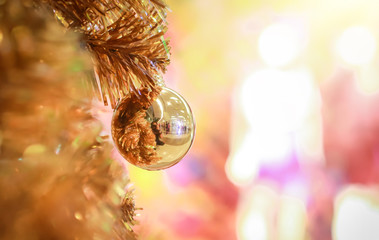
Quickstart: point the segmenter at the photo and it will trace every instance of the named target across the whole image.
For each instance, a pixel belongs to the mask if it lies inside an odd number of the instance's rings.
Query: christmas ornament
[[[190,147],[193,139],[194,126],[191,111],[184,99],[168,88],[161,88],[163,81],[163,76],[170,61],[170,46],[164,35],[167,30],[166,12],[167,8],[163,0],[135,1],[110,1],[106,0],[94,1],[81,1],[77,0],[69,1],[44,0],[54,11],[58,19],[68,28],[83,34],[83,42],[91,54],[94,65],[95,77],[89,82],[89,86],[98,89],[98,98],[115,109],[112,128],[113,139],[119,151],[129,162],[146,169],[152,170],[163,169],[175,164],[183,157]],[[156,108],[162,108],[158,114]],[[123,99],[118,105],[119,99]],[[176,103],[173,99],[177,99]]]
[[[140,90],[140,96],[130,95],[119,102],[114,112],[112,120],[112,135],[115,145],[122,156],[129,162],[137,166],[147,170],[161,170],[172,166],[179,162],[185,155],[191,147],[194,138],[195,128],[195,124],[191,109],[183,97],[174,91],[166,87],[162,87],[161,91],[154,91]]]

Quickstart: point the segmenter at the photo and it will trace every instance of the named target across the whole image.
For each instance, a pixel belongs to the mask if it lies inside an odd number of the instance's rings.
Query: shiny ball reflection
[[[177,93],[169,88],[163,87],[160,93],[150,107],[144,113],[142,121],[132,116],[128,112],[131,106],[126,103],[121,102],[115,111],[112,122],[112,135],[116,146],[121,155],[129,162],[138,167],[148,170],[160,170],[168,168],[179,162],[186,154],[189,150],[194,140],[195,128],[195,124],[192,112],[187,102]],[[136,151],[133,147],[137,144],[132,141],[137,137],[148,139],[153,143],[141,146],[142,151]],[[136,128],[131,125],[123,128],[121,123],[130,120],[136,127],[141,126],[138,135],[131,135],[135,129],[130,130],[130,128]],[[137,112],[136,115],[141,114]]]
[[[158,170],[167,168],[172,166],[179,162],[186,154],[189,150],[194,140],[195,124],[192,112],[188,104],[182,96],[170,89],[164,87],[160,94],[146,112],[146,120],[151,123],[151,126],[156,137],[156,150],[158,155],[161,159],[156,163],[152,165],[143,167],[146,169],[151,170]]]

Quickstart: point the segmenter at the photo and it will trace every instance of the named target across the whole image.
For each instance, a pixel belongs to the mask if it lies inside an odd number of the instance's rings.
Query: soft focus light
[[[314,100],[313,105],[309,107],[310,113],[309,115],[310,117],[306,119],[304,124],[301,129],[297,134],[295,139],[296,151],[299,157],[299,161],[306,162],[323,162],[325,158],[324,156],[323,141],[323,134],[321,110],[321,97],[318,91],[315,91],[315,96]]]
[[[255,177],[259,167],[259,160],[252,154],[251,150],[252,144],[249,136],[248,135],[239,148],[228,160],[226,164],[226,172],[228,177],[230,181],[237,185],[244,185],[249,183]]]
[[[355,26],[349,28],[344,31],[337,42],[336,48],[338,53],[344,61],[350,64],[357,65],[361,65],[369,63],[373,59],[377,47],[375,38],[369,29],[361,26]]]
[[[250,147],[250,151],[254,152],[259,160],[260,164],[264,164],[279,165],[286,161],[287,161],[288,157],[291,153],[292,147],[291,139],[291,135],[279,134],[281,135],[257,134],[249,136],[251,137],[250,143],[251,143]]]
[[[283,192],[286,196],[292,197],[299,200],[303,203],[306,203],[308,199],[309,195],[307,186],[304,179],[300,178],[296,178],[291,181],[287,182],[284,187]]]
[[[377,66],[373,65],[368,66],[370,67],[366,67],[360,71],[360,74],[356,77],[356,81],[357,85],[359,91],[365,95],[374,95],[378,93],[379,91],[379,82],[378,80],[379,76],[379,72]]]
[[[158,171],[153,172],[153,171],[149,172],[149,174],[146,174],[146,170],[141,169],[132,165],[129,165],[128,171],[131,181],[137,186],[136,190],[137,194],[148,201],[148,199],[153,198],[157,195],[165,193],[167,191],[163,184],[164,184],[163,178],[164,172],[162,171],[158,172]],[[144,191],[143,189],[148,189],[148,191]]]
[[[271,69],[267,69],[256,72],[244,82],[241,92],[240,99],[244,115],[254,131],[264,132],[266,134],[272,132],[285,132],[292,131],[299,127],[302,123],[312,102],[313,88],[313,79],[309,72],[305,70],[289,71],[282,71]]]
[[[269,165],[274,166],[280,165],[289,160],[289,156],[293,148],[293,141],[291,133],[301,127],[309,111],[309,107],[314,99],[314,90],[312,77],[307,70],[281,71],[273,69],[267,69],[256,72],[244,82],[240,92],[240,102],[242,111],[249,125],[249,130],[247,130],[244,139],[240,145],[235,147],[236,150],[229,158],[226,165],[226,171],[230,180],[237,185],[244,185],[249,183],[255,177],[258,170],[261,165]]]
[[[271,66],[283,66],[289,63],[295,59],[298,55],[300,51],[300,42],[299,33],[290,25],[282,23],[278,23],[270,26],[265,29],[260,36],[258,44],[259,52],[261,56],[266,63]]]
[[[338,196],[335,204],[334,225],[333,234],[335,240],[354,240],[358,239],[363,240],[375,240],[379,239],[379,202],[377,198],[370,198],[364,191],[355,189],[349,189],[344,191]]]
[[[261,134],[252,132],[248,132],[246,135],[242,144],[237,150],[228,160],[226,166],[226,170],[228,177],[234,184],[242,186],[243,185],[249,184],[256,175],[261,165],[264,164],[278,165],[288,160],[288,156],[291,152],[291,140],[289,135],[277,135],[273,136],[266,134]]]
[[[237,214],[237,235],[239,240],[261,240],[272,239],[270,232],[272,232],[272,229],[270,229],[271,224],[270,217],[274,212],[273,204],[275,204],[275,193],[270,189],[264,186],[258,186],[254,188],[249,192],[241,197],[241,202]]]
[[[244,239],[248,240],[253,240],[251,239],[260,240],[264,240],[268,239],[267,234],[267,226],[264,217],[262,214],[251,212],[246,218],[242,224],[241,229],[242,227],[241,238],[239,239],[244,240]]]
[[[278,238],[280,240],[303,240],[305,236],[306,228],[306,222],[307,216],[305,207],[303,203],[297,199],[288,197],[283,197],[281,200],[281,204],[280,209],[278,215],[278,233],[279,231]]]
[[[272,189],[260,184],[254,187],[250,192],[245,191],[241,196],[240,206],[237,213],[237,235],[239,240],[275,239],[282,240],[301,240],[305,239],[307,223],[307,216],[305,204],[303,202],[296,198],[285,196],[280,196]]]

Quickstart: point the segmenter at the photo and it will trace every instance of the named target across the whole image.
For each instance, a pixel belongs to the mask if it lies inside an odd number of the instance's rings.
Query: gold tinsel
[[[95,65],[95,71],[104,104],[108,106],[108,100],[114,109],[119,100],[130,94],[140,97],[139,89],[147,89],[157,91],[160,82],[163,82],[162,76],[169,62],[169,47],[163,36],[167,29],[166,19],[166,5],[160,0],[72,0],[68,1],[54,0],[40,0],[52,8],[56,15],[67,28],[72,29],[83,34],[83,40],[92,55]]]
[[[87,81],[93,69],[90,58],[80,45],[81,37],[66,29],[42,9],[36,10],[31,1],[9,0],[0,2],[0,194],[0,239],[136,239],[131,227],[134,223],[134,205],[131,192],[127,189],[128,180],[118,163],[109,158],[112,147],[105,137],[100,136],[101,124],[91,116],[90,111]],[[101,5],[88,12],[88,17],[92,18],[91,11],[101,11]],[[97,69],[99,75],[109,73],[108,70],[99,70],[99,65]],[[56,1],[57,6],[60,3],[73,1]],[[112,25],[103,25],[108,28]]]
[[[105,106],[110,101],[111,107],[115,108],[120,99],[127,99],[118,107],[123,109],[125,116],[118,117],[112,124],[114,141],[120,142],[124,150],[121,154],[131,162],[151,164],[158,160],[155,150],[155,136],[149,123],[144,119],[145,111],[160,92],[160,85],[163,81],[162,76],[169,61],[169,50],[168,45],[163,36],[167,29],[165,20],[166,16],[166,5],[160,0],[127,0],[123,1],[109,0],[81,0],[77,1],[39,0],[40,6],[48,6],[62,23],[66,27],[82,34],[82,41],[91,54],[95,65],[95,73],[97,81],[92,81],[93,85],[99,87]]]

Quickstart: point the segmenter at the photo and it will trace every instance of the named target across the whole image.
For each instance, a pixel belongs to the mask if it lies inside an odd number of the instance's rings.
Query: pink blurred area
[[[143,207],[139,214],[140,227],[136,228],[142,239],[225,240],[242,239],[261,240],[334,239],[338,240],[361,239],[378,239],[379,199],[377,186],[379,182],[379,80],[377,43],[379,39],[377,5],[374,1],[309,0],[305,1],[233,1],[171,0],[167,1],[172,11],[168,14],[169,30],[166,35],[171,45],[171,64],[165,77],[166,85],[180,93],[190,104],[196,119],[196,138],[191,150],[179,164],[160,172],[147,172],[126,164],[136,191],[136,205]]]
[[[367,95],[360,93],[356,85],[354,72],[347,70],[338,70],[331,79],[322,86],[322,92],[324,103],[323,111],[324,146],[327,166],[331,169],[340,172],[346,181],[354,183],[369,184],[375,184],[379,182],[379,94]]]

